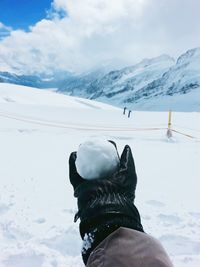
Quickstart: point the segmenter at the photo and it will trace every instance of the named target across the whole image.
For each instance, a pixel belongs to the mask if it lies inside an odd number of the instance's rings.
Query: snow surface
[[[87,140],[81,144],[80,145],[77,152],[77,158],[75,164],[79,175],[85,179],[90,180],[108,177],[114,173],[115,172],[116,172],[119,166],[119,157],[116,150],[115,146],[112,143],[105,139],[101,138],[90,138],[90,140]]]
[[[200,160],[200,114],[196,112],[190,113],[172,113],[172,128],[195,137],[191,138],[174,132],[172,141],[166,138],[166,128],[168,117],[167,112],[133,112],[132,117],[128,119],[121,110],[96,102],[61,95],[51,92],[8,84],[0,84],[0,180],[0,267],[84,267],[80,254],[82,243],[79,236],[78,223],[74,224],[73,220],[76,209],[76,200],[73,196],[73,192],[68,175],[68,158],[71,152],[76,150],[78,145],[87,138],[94,137],[102,137],[113,140],[117,143],[120,154],[127,143],[131,146],[135,160],[138,177],[138,183],[135,202],[140,211],[145,231],[160,240],[168,252],[176,267],[200,267],[200,261]]]

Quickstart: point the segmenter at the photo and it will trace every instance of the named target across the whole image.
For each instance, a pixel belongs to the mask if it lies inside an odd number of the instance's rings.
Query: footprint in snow
[[[182,220],[178,215],[168,214],[169,215],[165,214],[159,214],[158,217],[162,222],[169,224],[179,224]]]
[[[8,239],[9,240],[19,240],[24,241],[28,240],[32,237],[30,233],[27,232],[15,225],[13,221],[10,221],[6,223],[1,223],[0,226],[1,231],[3,234],[4,238]]]
[[[8,267],[41,267],[43,264],[44,256],[42,255],[38,255],[34,252],[33,251],[31,252],[18,254],[16,255],[12,255],[7,258],[4,262],[5,266]]]
[[[14,103],[15,102],[12,98],[6,97],[4,97],[4,100],[7,102]]]
[[[17,131],[20,133],[32,133],[38,131],[35,129],[18,129]]]
[[[11,204],[11,203],[7,205],[3,203],[1,204],[0,202],[0,215],[4,214],[9,210],[11,206],[13,206],[13,204]]]
[[[36,223],[41,224],[42,224],[46,222],[46,219],[44,218],[39,218],[33,221]]]
[[[60,252],[63,256],[69,256],[67,255],[74,256],[80,255],[81,248],[82,244],[81,240],[79,236],[78,230],[76,230],[71,227],[66,231],[63,231],[53,237],[49,239],[45,239],[41,241],[41,244],[45,244],[47,247],[55,250]]]
[[[190,212],[188,213],[196,219],[200,219],[200,212]]]
[[[65,213],[69,214],[72,215],[70,214],[75,215],[76,214],[76,210],[70,209],[63,209],[62,212]]]
[[[164,203],[156,200],[150,200],[145,202],[147,203],[147,204],[157,208],[161,208],[166,206]]]
[[[199,255],[200,253],[200,242],[194,241],[187,237],[179,235],[175,235],[171,234],[172,235],[164,235],[159,238],[159,239],[170,254],[177,255]]]

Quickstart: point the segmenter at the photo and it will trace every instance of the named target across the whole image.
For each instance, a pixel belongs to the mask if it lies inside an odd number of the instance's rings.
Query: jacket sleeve
[[[91,253],[87,263],[87,267],[174,267],[170,260],[167,254],[159,241],[152,237],[147,234],[134,230],[126,228],[121,227],[111,234],[103,241],[99,244],[97,248]]]

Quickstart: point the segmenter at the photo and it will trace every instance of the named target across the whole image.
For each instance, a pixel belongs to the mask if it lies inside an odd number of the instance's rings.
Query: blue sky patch
[[[0,0],[0,22],[1,22],[5,25],[11,27],[15,30],[16,29],[22,29],[26,31],[30,28],[28,27],[31,26],[47,16],[47,11],[51,9],[51,6],[52,0]]]

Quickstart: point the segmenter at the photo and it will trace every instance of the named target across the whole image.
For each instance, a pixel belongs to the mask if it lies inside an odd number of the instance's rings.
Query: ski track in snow
[[[200,168],[199,164],[200,152],[200,142],[175,134],[171,141],[167,140],[165,131],[137,132],[120,132],[90,131],[58,128],[28,123],[24,121],[17,121],[10,118],[0,117],[0,160],[1,164],[0,173],[1,180],[0,187],[0,267],[84,267],[80,254],[82,243],[79,236],[78,223],[74,224],[73,219],[76,209],[76,201],[73,197],[73,191],[68,179],[68,159],[70,152],[76,150],[79,144],[89,137],[103,136],[116,142],[121,153],[125,144],[129,144],[132,148],[138,176],[138,185],[136,193],[136,205],[140,211],[145,231],[159,239],[168,252],[176,267],[200,267],[200,209],[199,204]],[[73,98],[56,95],[56,105],[53,104],[54,93],[37,90],[37,97],[34,90],[27,88],[25,94],[18,86],[0,85],[0,110],[8,113],[49,122],[62,123],[78,125],[96,125],[107,127],[153,127],[167,123],[167,113],[135,112],[130,120],[120,110],[80,99],[76,100],[73,107]],[[174,124],[186,126],[186,133],[193,135],[194,131],[188,129],[196,129],[196,135],[200,129],[200,113],[174,113],[173,118]],[[67,104],[70,99],[70,107],[64,108],[63,103]],[[39,97],[42,105],[37,103]]]

